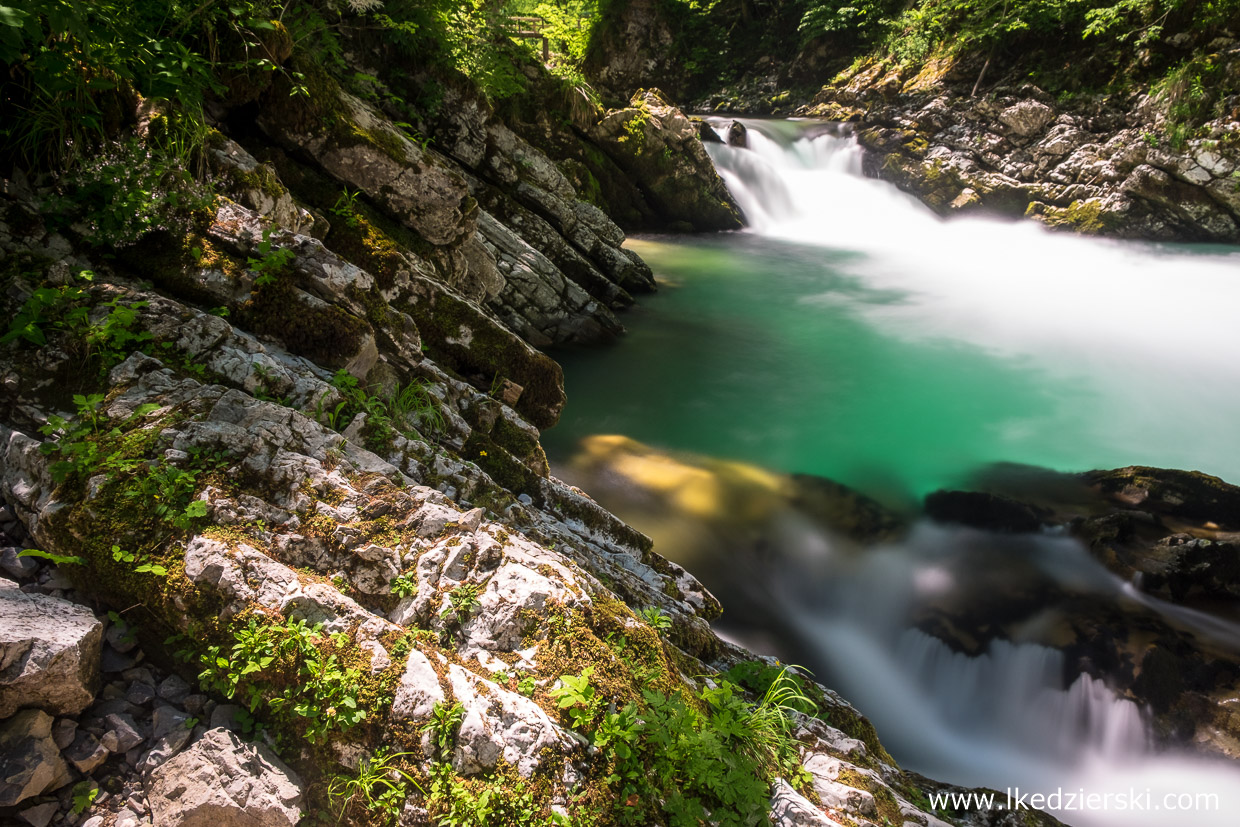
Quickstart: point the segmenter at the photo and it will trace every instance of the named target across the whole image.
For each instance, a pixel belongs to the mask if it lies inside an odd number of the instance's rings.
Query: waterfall
[[[1074,540],[1050,535],[1011,539],[984,538],[980,532],[920,524],[901,542],[851,555],[834,552],[831,538],[813,538],[814,554],[786,547],[769,589],[787,625],[811,648],[822,679],[866,712],[901,765],[943,780],[998,789],[1146,795],[1143,805],[1114,809],[1061,808],[1055,815],[1072,825],[1232,825],[1240,808],[1240,771],[1227,764],[1157,750],[1149,730],[1149,713],[1113,691],[1105,681],[1081,673],[1066,684],[1063,652],[1039,642],[994,637],[981,653],[965,654],[911,625],[915,612],[1013,579],[1038,578],[1062,590],[1158,615],[1164,622],[1215,645],[1240,648],[1240,628],[1225,620],[1149,598],[1111,575]],[[1240,382],[1240,330],[1231,304],[1218,298],[1237,291],[1238,253],[1102,241],[1049,232],[1034,223],[975,218],[942,219],[891,185],[862,176],[862,149],[846,130],[747,120],[748,148],[706,144],[717,168],[748,220],[750,234],[840,253],[831,264],[857,274],[871,287],[902,292],[905,301],[855,307],[893,335],[916,341],[953,340],[1038,364],[1043,371],[1078,371],[1082,382],[1108,383],[1123,412],[1108,423],[1139,443],[1156,417],[1178,416],[1186,433],[1233,434]],[[1170,813],[1175,796],[1218,795],[1217,806]],[[1205,439],[1201,464],[1237,460]],[[1222,395],[1219,405],[1199,405],[1202,387]],[[1155,408],[1146,403],[1151,392],[1168,403]],[[809,543],[790,531],[782,542]],[[1052,611],[1041,622],[1055,625]],[[824,294],[822,301],[848,300]]]

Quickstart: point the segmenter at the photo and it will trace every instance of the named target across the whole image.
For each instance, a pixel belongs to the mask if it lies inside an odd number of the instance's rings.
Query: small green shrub
[[[431,718],[424,727],[430,733],[439,755],[444,756],[450,754],[455,741],[455,737],[463,718],[463,706],[458,702],[447,703],[439,700],[433,707]]]
[[[252,713],[264,712],[293,730],[302,732],[310,743],[321,743],[333,732],[346,730],[360,723],[367,715],[358,702],[361,674],[357,668],[341,666],[338,652],[348,644],[347,636],[324,634],[321,623],[310,626],[300,619],[279,623],[251,617],[233,630],[234,643],[229,647],[211,646],[197,658],[202,669],[198,677],[204,688],[218,692],[230,699],[243,699]]]
[[[402,598],[409,597],[417,593],[417,588],[416,579],[413,575],[405,573],[398,576],[391,581],[392,593]]]
[[[745,700],[738,685],[721,678],[692,696],[644,688],[641,700],[615,708],[591,684],[592,666],[577,675],[564,675],[551,694],[566,713],[573,728],[589,736],[607,766],[606,780],[616,803],[613,815],[623,824],[642,824],[660,821],[679,827],[709,822],[730,825],[755,824],[766,818],[769,805],[769,785],[775,776],[789,777],[796,785],[807,782],[792,735],[792,712],[811,704],[785,668],[756,704]]]

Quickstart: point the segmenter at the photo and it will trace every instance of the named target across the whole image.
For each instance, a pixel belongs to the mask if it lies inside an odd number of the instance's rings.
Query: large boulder
[[[92,703],[98,685],[103,625],[88,608],[51,596],[23,593],[13,581],[0,577],[0,718],[6,718],[22,707],[38,707],[54,714],[76,714]]]
[[[590,135],[619,166],[634,178],[668,228],[701,231],[740,229],[742,225],[740,211],[714,167],[700,139],[697,126],[655,88],[635,94],[627,108],[611,111],[590,130]]]
[[[29,709],[19,713],[0,725],[0,807],[10,807],[35,796],[60,788],[70,780],[69,769],[60,755],[52,736],[53,718],[41,710]]]
[[[299,822],[303,790],[301,779],[265,746],[246,743],[223,727],[208,731],[191,747],[164,763],[151,773],[147,786],[148,801],[156,824],[162,827],[291,827]]]

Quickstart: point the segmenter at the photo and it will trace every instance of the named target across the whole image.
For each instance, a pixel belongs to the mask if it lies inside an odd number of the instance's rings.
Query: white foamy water
[[[1038,370],[1099,390],[1098,438],[1136,445],[1174,422],[1182,437],[1173,454],[1213,473],[1240,477],[1240,253],[1103,241],[1052,233],[1033,223],[968,218],[944,221],[893,186],[861,176],[861,151],[853,138],[778,123],[747,121],[749,149],[707,144],[712,157],[749,221],[751,233],[855,254],[831,263],[871,288],[901,294],[899,303],[856,303],[852,310],[896,337],[911,341],[955,341],[1029,363]],[[963,655],[905,622],[914,606],[976,585],[978,565],[962,551],[977,535],[923,524],[900,544],[842,560],[818,537],[812,556],[787,547],[784,559],[798,561],[777,578],[772,599],[784,606],[798,637],[811,642],[831,684],[872,718],[883,740],[903,766],[956,783],[1051,793],[1061,791],[1134,796],[1141,806],[1055,813],[1072,825],[1232,825],[1240,818],[1240,767],[1155,750],[1149,731],[1149,713],[1086,674],[1065,687],[1063,654],[1038,643],[995,641],[980,657]],[[1240,633],[1234,623],[1150,598],[1115,579],[1070,538],[1038,537],[1023,543],[1024,563],[1064,589],[1151,613],[1202,642],[1237,651]],[[826,291],[807,302],[848,303],[846,292]],[[805,576],[810,556],[817,576]],[[1183,802],[1205,795],[1191,810]]]

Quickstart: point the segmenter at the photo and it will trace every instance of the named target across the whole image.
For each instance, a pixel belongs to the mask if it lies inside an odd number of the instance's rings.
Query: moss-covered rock
[[[713,167],[693,123],[663,97],[659,91],[651,89],[636,93],[627,108],[611,111],[589,131],[591,136],[615,162],[635,179],[666,228],[703,231],[737,229],[743,225],[740,211]]]

